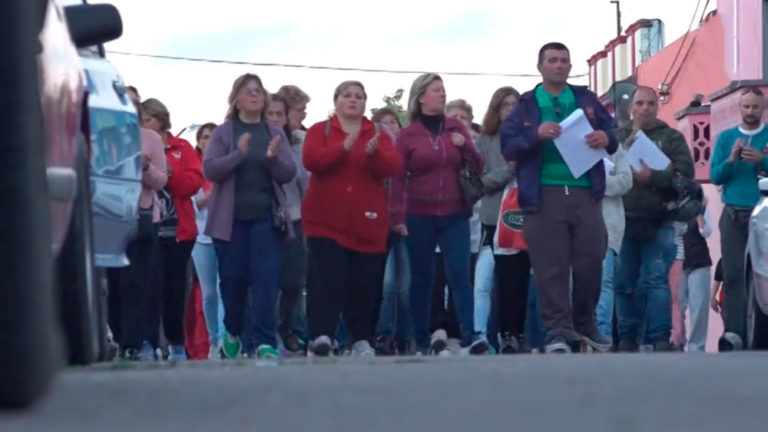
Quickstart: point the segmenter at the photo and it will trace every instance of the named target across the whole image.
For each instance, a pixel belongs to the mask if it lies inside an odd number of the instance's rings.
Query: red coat
[[[311,174],[308,189],[302,204],[302,220],[306,236],[329,238],[346,248],[363,253],[385,253],[389,227],[388,200],[385,180],[400,173],[403,168],[402,158],[396,150],[388,133],[380,131],[377,150],[370,157],[366,152],[366,145],[376,132],[374,123],[363,117],[360,134],[349,152],[342,146],[348,135],[341,129],[338,118],[334,116],[331,120],[331,127],[326,138],[325,121],[317,123],[308,130],[302,154],[304,166]]]
[[[166,160],[171,173],[168,177],[167,185],[170,191],[178,216],[177,241],[186,241],[195,240],[197,236],[197,228],[192,197],[200,190],[204,182],[201,163],[196,151],[186,140],[174,137],[167,132],[168,145],[165,149]]]

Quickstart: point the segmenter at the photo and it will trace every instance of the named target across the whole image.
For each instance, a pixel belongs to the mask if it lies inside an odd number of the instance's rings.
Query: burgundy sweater
[[[463,159],[467,159],[471,168],[481,174],[484,160],[474,146],[466,128],[458,119],[446,118],[443,130],[438,139],[431,135],[422,123],[417,120],[401,131],[396,142],[396,147],[403,159],[405,171],[392,179],[390,190],[390,214],[393,225],[404,224],[406,214],[442,216],[466,212],[459,181],[459,171]],[[465,146],[457,147],[451,143],[451,132],[461,133],[465,139]]]

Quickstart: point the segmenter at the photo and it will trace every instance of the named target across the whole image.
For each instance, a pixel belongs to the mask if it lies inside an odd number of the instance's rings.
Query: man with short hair
[[[725,323],[725,331],[719,343],[719,351],[728,351],[741,348],[746,340],[746,318],[747,290],[745,280],[744,257],[747,242],[749,221],[752,210],[760,198],[757,173],[761,170],[768,171],[768,158],[763,152],[768,141],[768,131],[762,120],[765,104],[763,91],[757,87],[748,87],[742,91],[739,103],[742,121],[739,126],[723,131],[717,140],[711,162],[711,179],[713,183],[723,187],[722,196],[724,207],[719,223],[722,258],[724,299],[723,312]]]
[[[501,133],[502,152],[507,159],[516,162],[519,200],[524,216],[523,232],[527,243],[538,290],[541,321],[546,330],[545,352],[570,352],[574,346],[583,342],[599,350],[607,350],[611,344],[598,330],[595,319],[595,310],[600,292],[602,263],[607,248],[607,235],[600,204],[606,189],[605,170],[602,160],[580,177],[574,177],[554,143],[561,133],[560,123],[577,109],[581,108],[595,130],[585,137],[590,148],[605,148],[610,154],[617,150],[617,141],[611,132],[616,123],[593,93],[585,87],[571,86],[567,82],[571,67],[569,49],[559,42],[545,44],[539,51],[538,67],[543,82],[523,95],[504,123]],[[568,145],[585,145],[576,141]]]
[[[637,352],[640,344],[651,345],[655,351],[669,351],[673,349],[670,342],[671,326],[671,295],[668,276],[677,252],[672,215],[667,210],[667,204],[677,199],[677,192],[673,185],[679,175],[686,179],[693,179],[694,169],[690,151],[682,134],[657,118],[658,110],[658,97],[652,88],[642,86],[637,88],[632,98],[630,109],[633,123],[619,130],[617,135],[628,152],[635,143],[638,134],[641,130],[671,161],[665,170],[653,170],[641,160],[639,170],[633,169],[633,188],[623,197],[626,220],[626,227],[620,255],[620,273],[616,291],[616,300],[620,352]]]

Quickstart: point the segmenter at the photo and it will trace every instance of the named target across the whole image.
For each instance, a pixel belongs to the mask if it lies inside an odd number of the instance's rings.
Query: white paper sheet
[[[636,171],[641,169],[640,160],[643,160],[650,169],[655,170],[664,170],[668,167],[670,160],[648,136],[642,130],[635,135],[635,139],[627,153],[630,164]]]
[[[597,163],[608,155],[605,149],[593,149],[587,145],[586,135],[594,131],[584,114],[583,109],[578,109],[560,123],[562,130],[560,136],[554,140],[555,145],[569,168],[574,177],[578,178],[590,169]]]

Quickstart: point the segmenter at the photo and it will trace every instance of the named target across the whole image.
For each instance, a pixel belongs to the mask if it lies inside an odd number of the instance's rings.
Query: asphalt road
[[[705,431],[732,432],[768,430],[768,354],[741,353],[725,355],[635,354],[497,356],[481,358],[332,359],[321,361],[291,361],[278,365],[262,365],[252,361],[228,362],[208,362],[132,367],[109,365],[65,371],[57,380],[47,399],[31,410],[22,413],[0,414],[0,432],[82,431],[389,431],[476,431],[493,430],[516,431]]]

